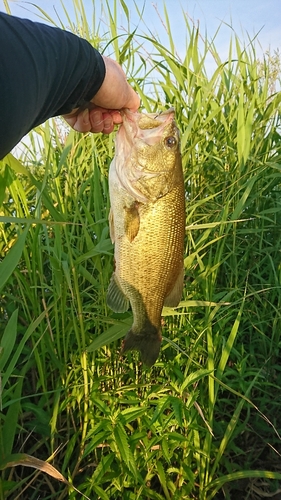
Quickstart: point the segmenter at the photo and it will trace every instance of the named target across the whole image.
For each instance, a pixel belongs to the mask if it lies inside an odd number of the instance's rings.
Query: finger
[[[103,132],[104,124],[103,114],[101,110],[97,109],[93,109],[89,111],[90,130],[95,133]]]
[[[136,112],[139,108],[141,103],[139,95],[134,91],[132,87],[128,85],[128,96],[127,101],[123,107],[125,107],[129,109],[133,112]]]
[[[116,124],[121,124],[123,120],[121,115],[119,111],[115,110],[110,110],[109,112],[112,118],[113,123]]]
[[[74,130],[78,131],[79,132],[88,132],[91,128],[91,126],[89,118],[89,111],[90,110],[86,109],[85,110],[77,115],[76,120],[73,126]]]
[[[103,116],[103,133],[106,134],[107,134],[111,133],[114,129],[114,123],[112,117],[112,115],[108,113],[105,113]]]

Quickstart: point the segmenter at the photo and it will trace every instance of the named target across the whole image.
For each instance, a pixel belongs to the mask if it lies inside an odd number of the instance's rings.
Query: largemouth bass
[[[125,312],[131,304],[134,321],[122,344],[122,352],[135,349],[140,351],[142,360],[149,367],[154,364],[159,354],[161,343],[161,314],[163,305],[173,307],[178,305],[182,295],[184,271],[183,260],[183,251],[185,227],[185,200],[183,175],[180,150],[179,132],[174,119],[174,109],[158,114],[133,113],[128,110],[123,111],[123,120],[116,137],[116,152],[109,171],[109,187],[111,208],[109,218],[111,240],[114,244],[115,269],[110,282],[107,295],[107,304],[114,312]]]

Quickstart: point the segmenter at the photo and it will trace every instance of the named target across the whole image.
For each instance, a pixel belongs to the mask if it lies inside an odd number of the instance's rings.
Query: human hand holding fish
[[[184,275],[183,254],[185,227],[185,200],[183,175],[180,148],[179,132],[174,119],[174,110],[170,109],[160,114],[133,113],[127,110],[123,111],[123,120],[116,137],[116,152],[109,171],[109,186],[111,207],[109,219],[111,239],[115,246],[114,255],[115,268],[108,289],[107,304],[115,312],[125,312],[131,304],[133,315],[133,324],[122,343],[122,353],[135,349],[140,351],[142,360],[149,367],[154,364],[159,354],[161,343],[161,316],[163,305],[173,307],[177,306],[181,299]]]
[[[103,56],[106,71],[103,83],[99,90],[86,108],[73,110],[69,115],[63,115],[68,124],[77,131],[84,133],[88,132],[109,134],[114,130],[114,126],[122,123],[122,116],[119,111],[126,108],[133,112],[137,111],[140,105],[140,98],[127,81],[126,76],[120,65],[115,61],[110,58]]]

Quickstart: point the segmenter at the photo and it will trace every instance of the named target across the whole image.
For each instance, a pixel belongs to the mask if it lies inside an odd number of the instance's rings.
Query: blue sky
[[[166,35],[155,7],[156,6],[161,18],[163,16],[163,4],[165,4],[169,13],[169,19],[174,40],[178,50],[185,46],[186,29],[182,16],[182,9],[195,23],[199,22],[200,28],[202,34],[208,33],[208,38],[213,36],[221,24],[215,45],[222,58],[227,56],[231,31],[227,24],[231,25],[235,32],[241,39],[246,40],[248,33],[251,38],[259,32],[257,49],[264,52],[270,48],[272,52],[281,47],[281,0],[145,0],[136,1],[139,7],[145,4],[144,11],[144,19],[148,27],[155,33],[165,40]],[[59,13],[63,13],[60,0],[33,0],[29,2],[21,0],[7,0],[13,14],[22,17],[40,20],[35,16],[36,9],[35,4],[45,10],[53,20],[56,16],[54,7]],[[103,0],[84,0],[83,3],[86,11],[90,14],[94,4],[97,12]],[[133,0],[124,0],[130,10],[131,24],[139,22]],[[64,0],[64,4],[71,16],[73,0]],[[0,0],[0,10],[5,12],[4,1]],[[109,0],[109,4],[113,4],[115,0]]]

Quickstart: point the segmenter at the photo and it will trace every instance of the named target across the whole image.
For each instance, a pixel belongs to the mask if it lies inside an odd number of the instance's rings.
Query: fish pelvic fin
[[[113,274],[110,281],[107,293],[106,301],[108,306],[110,307],[110,309],[117,313],[121,313],[127,311],[130,305],[129,300],[123,292],[120,285],[117,280],[115,273],[113,273]]]
[[[147,324],[144,330],[139,332],[135,332],[132,327],[127,334],[124,340],[123,339],[121,354],[131,350],[137,350],[140,352],[143,363],[150,368],[154,365],[159,355],[162,339],[161,333],[157,329],[156,327],[151,324],[148,326]]]

